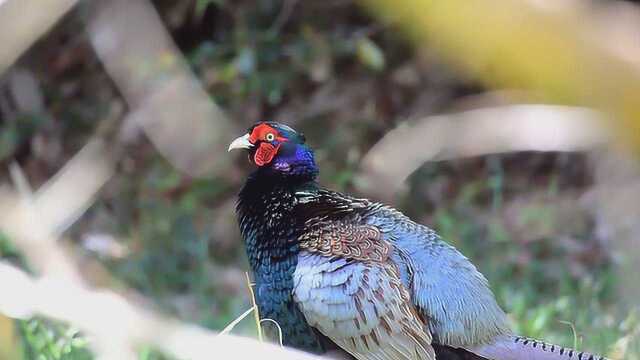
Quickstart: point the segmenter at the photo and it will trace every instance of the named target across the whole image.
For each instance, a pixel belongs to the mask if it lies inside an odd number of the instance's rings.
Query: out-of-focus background
[[[184,353],[144,336],[131,342],[123,337],[151,327],[140,323],[107,324],[110,303],[92,302],[92,293],[106,289],[136,308],[219,332],[252,306],[245,273],[249,269],[233,212],[236,195],[251,167],[244,157],[226,153],[226,145],[258,120],[278,120],[304,132],[315,151],[325,187],[388,202],[419,222],[429,225],[470,258],[486,276],[517,333],[619,359],[639,359],[638,254],[640,231],[640,179],[637,167],[640,132],[640,11],[633,3],[618,1],[448,1],[437,4],[427,0],[380,1],[214,0],[66,1],[0,0],[0,174],[3,185],[0,246],[0,359],[77,359],[110,358],[169,359]],[[256,338],[256,323],[250,316],[236,324],[233,333]],[[125,345],[133,347],[119,354],[113,349]],[[65,287],[77,283],[78,295]]]

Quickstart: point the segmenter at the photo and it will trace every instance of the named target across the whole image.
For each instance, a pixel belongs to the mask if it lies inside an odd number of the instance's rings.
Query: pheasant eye
[[[271,141],[275,140],[275,135],[272,133],[267,133],[265,137],[265,138],[267,141]]]

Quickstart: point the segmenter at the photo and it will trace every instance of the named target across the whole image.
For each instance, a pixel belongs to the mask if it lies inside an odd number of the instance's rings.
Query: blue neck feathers
[[[307,146],[303,144],[290,143],[284,142],[277,156],[273,159],[272,163],[265,167],[257,170],[262,171],[267,175],[270,174],[275,176],[278,180],[287,179],[302,182],[312,180],[316,178],[319,172],[318,168],[315,162],[313,151]]]

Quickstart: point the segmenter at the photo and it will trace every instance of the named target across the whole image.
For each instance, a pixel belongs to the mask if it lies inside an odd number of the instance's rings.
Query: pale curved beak
[[[236,149],[249,149],[253,147],[254,145],[249,141],[250,135],[246,134],[242,136],[237,138],[232,142],[231,143],[228,148],[228,152],[229,152]]]

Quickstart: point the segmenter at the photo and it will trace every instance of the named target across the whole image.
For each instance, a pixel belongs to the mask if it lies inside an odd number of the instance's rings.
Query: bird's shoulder
[[[299,238],[299,245],[301,249],[314,253],[330,257],[338,257],[362,261],[368,261],[383,262],[387,261],[391,252],[391,245],[383,239],[379,230],[375,227],[370,225],[336,221],[318,221],[308,227]]]
[[[338,217],[352,214],[363,211],[375,203],[365,198],[359,198],[335,191],[319,188],[302,188],[296,190],[293,194],[296,200],[297,208],[309,217],[328,216]]]
[[[302,231],[299,240],[299,244],[302,249],[313,253],[331,257],[338,257],[362,261],[369,261],[386,262],[392,250],[391,244],[383,238],[381,230],[376,226],[368,224],[364,220],[368,210],[374,203],[366,199],[357,198],[337,192],[326,190],[317,190],[313,191],[296,191],[297,203],[295,214],[303,219]]]

